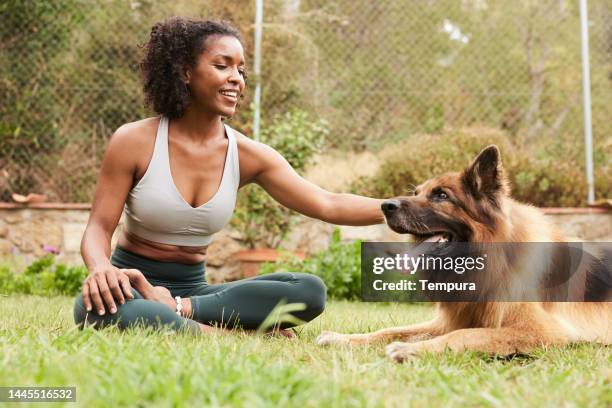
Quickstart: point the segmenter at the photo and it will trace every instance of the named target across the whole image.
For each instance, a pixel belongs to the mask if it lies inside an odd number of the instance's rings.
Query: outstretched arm
[[[384,223],[384,217],[381,208],[382,199],[377,199],[351,194],[329,192],[301,177],[281,155],[269,146],[259,144],[257,155],[259,159],[260,169],[253,180],[263,188],[276,200],[283,205],[310,217],[316,218],[331,223],[341,225],[367,225]]]

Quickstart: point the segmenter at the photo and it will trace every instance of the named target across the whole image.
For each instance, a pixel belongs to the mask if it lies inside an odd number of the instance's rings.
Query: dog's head
[[[503,205],[509,194],[507,183],[504,174],[499,149],[492,145],[482,150],[469,166],[461,172],[447,173],[427,181],[415,188],[413,196],[402,196],[383,202],[382,209],[389,227],[396,232],[412,234],[417,242],[484,242],[495,241],[497,225],[504,216]]]

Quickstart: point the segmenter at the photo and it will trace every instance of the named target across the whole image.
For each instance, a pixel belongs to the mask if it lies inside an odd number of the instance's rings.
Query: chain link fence
[[[328,147],[354,150],[375,149],[417,133],[436,133],[448,128],[475,126],[504,130],[514,142],[528,146],[537,143],[568,146],[577,166],[584,166],[579,11],[577,1],[562,0],[530,1],[442,0],[382,1],[346,0],[278,0],[265,2],[263,37],[262,101],[263,127],[273,116],[295,108],[314,113],[329,123]],[[255,2],[191,1],[118,1],[57,0],[52,2],[5,0],[0,1],[0,138],[0,201],[11,201],[11,193],[42,193],[51,202],[90,202],[105,143],[119,125],[152,114],[143,107],[138,70],[140,47],[154,22],[172,15],[228,19],[242,31],[248,62],[252,62],[252,39]],[[609,157],[612,144],[612,5],[608,0],[589,0],[591,52],[592,107],[596,178],[612,176]],[[238,115],[231,124],[249,135],[251,127],[251,83]]]
[[[317,73],[316,105],[320,113],[330,121],[333,129],[344,136],[337,141],[366,147],[417,132],[438,132],[445,127],[484,126],[505,130],[525,143],[548,137],[582,141],[582,87],[580,29],[578,2],[561,0],[532,2],[483,1],[369,1],[303,1],[293,17],[313,41],[315,50],[313,68]],[[606,1],[590,0],[590,19],[594,132],[597,144],[612,143],[612,4]]]

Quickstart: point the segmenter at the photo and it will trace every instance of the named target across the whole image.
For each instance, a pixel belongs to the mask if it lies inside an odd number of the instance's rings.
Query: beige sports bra
[[[213,234],[223,228],[229,221],[234,211],[240,179],[239,161],[236,139],[233,129],[224,124],[226,136],[229,140],[221,182],[218,190],[209,201],[195,208],[185,201],[176,187],[171,175],[168,150],[168,118],[162,116],[158,129],[152,158],[145,173],[136,186],[132,188],[128,195],[125,206],[125,229],[130,233],[154,242],[182,246],[206,246],[211,242]]]

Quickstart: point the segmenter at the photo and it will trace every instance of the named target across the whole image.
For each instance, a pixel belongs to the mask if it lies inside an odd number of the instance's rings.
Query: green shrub
[[[361,284],[361,241],[356,241],[352,243],[340,243],[340,231],[336,229],[333,234],[329,248],[316,254],[312,257],[303,261],[296,257],[284,257],[275,263],[263,263],[259,274],[265,274],[280,271],[286,271],[310,273],[320,277],[326,283],[328,298],[337,299],[359,300],[360,296]]]
[[[53,255],[47,255],[35,261],[28,265],[24,271],[24,275],[38,275],[49,269],[53,267],[54,263],[54,259]]]
[[[15,273],[6,265],[0,266],[0,293],[6,294],[17,293],[43,295],[75,295],[80,292],[82,283],[88,274],[87,269],[83,266],[70,267],[63,264],[56,264],[54,256],[48,255],[35,261],[26,267],[23,273]]]
[[[276,248],[292,224],[291,215],[291,210],[284,207],[279,204],[273,199],[259,186],[255,184],[251,184],[244,187],[240,192],[238,196],[235,212],[232,218],[231,225],[241,233],[245,243],[248,247],[253,248],[257,246],[262,246]]]
[[[0,265],[0,294],[14,293],[15,288],[15,275],[8,266],[4,265]]]
[[[321,119],[314,118],[306,112],[298,109],[294,109],[276,117],[270,126],[263,129],[261,136],[261,141],[269,145],[281,153],[294,169],[298,170],[303,170],[310,162],[314,154],[320,151],[326,138],[330,134],[327,126],[327,122]]]
[[[512,144],[505,133],[493,129],[479,128],[448,130],[438,135],[415,135],[384,149],[381,154],[383,164],[375,175],[359,178],[351,187],[351,191],[357,194],[380,197],[389,197],[403,195],[410,195],[413,188],[428,179],[448,171],[459,171],[466,167],[479,151],[487,145],[494,144],[499,145],[502,155],[502,161],[512,188],[512,195],[515,199],[542,207],[571,206],[585,205],[587,190],[581,141],[559,138],[553,144],[549,141],[538,144],[530,144],[529,148]],[[602,198],[611,191],[612,168],[606,159],[612,156],[612,145],[608,146],[603,145],[596,148],[594,153],[596,181],[595,189],[598,197]]]
[[[81,290],[83,282],[88,275],[88,271],[84,266],[74,267],[68,267],[65,265],[57,265],[55,272],[54,283],[55,287],[60,293],[77,295]]]

